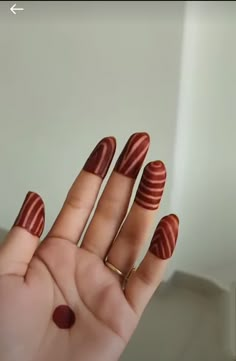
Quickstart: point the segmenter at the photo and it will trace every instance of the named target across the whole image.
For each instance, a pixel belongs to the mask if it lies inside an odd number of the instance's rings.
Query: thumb
[[[37,247],[38,246],[39,238],[42,234],[45,223],[45,213],[43,199],[36,193],[32,192],[28,192],[18,215],[12,228],[7,235],[3,243],[0,247],[0,275],[13,274],[20,276],[24,276],[27,270],[28,266]]]

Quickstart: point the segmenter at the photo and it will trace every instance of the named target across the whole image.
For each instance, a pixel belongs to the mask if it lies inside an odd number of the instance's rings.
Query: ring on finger
[[[109,262],[108,257],[108,255],[107,255],[104,261],[105,265],[112,271],[121,277],[127,282],[132,273],[135,271],[135,267],[132,267],[128,273],[126,274],[125,274],[114,265],[113,264]]]

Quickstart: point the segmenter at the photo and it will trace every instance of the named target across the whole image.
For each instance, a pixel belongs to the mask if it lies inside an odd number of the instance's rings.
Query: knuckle
[[[69,193],[66,199],[66,205],[67,205],[71,208],[75,210],[86,209],[90,209],[91,207],[91,205],[87,203],[85,199],[78,195],[76,195],[72,193],[71,194]]]

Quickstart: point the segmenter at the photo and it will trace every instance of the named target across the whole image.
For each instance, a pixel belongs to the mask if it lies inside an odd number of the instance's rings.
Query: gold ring
[[[108,257],[106,257],[104,261],[105,265],[111,270],[120,276],[126,278],[126,277],[122,271],[121,271],[108,261]]]
[[[136,271],[136,268],[134,267],[132,267],[128,273],[126,275],[111,263],[108,260],[108,256],[107,256],[104,261],[105,265],[111,270],[120,276],[123,277],[126,282],[127,282],[129,278],[132,274],[132,273]]]
[[[132,273],[136,271],[136,268],[134,267],[132,267],[125,277],[125,279],[127,282],[129,278],[132,274]]]

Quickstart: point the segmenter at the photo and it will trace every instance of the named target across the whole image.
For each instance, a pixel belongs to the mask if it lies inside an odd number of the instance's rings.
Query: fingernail
[[[131,136],[127,142],[115,165],[114,170],[119,173],[131,178],[136,178],[144,160],[148,150],[150,142],[150,138],[147,133],[141,132],[143,133],[136,133]]]
[[[106,175],[110,165],[115,152],[116,146],[116,141],[114,137],[106,137],[101,140],[96,146],[90,155],[82,169],[86,171],[94,174],[99,176],[103,179]]]
[[[33,192],[28,192],[18,215],[15,221],[14,226],[17,226],[25,229],[30,233],[33,235],[40,237],[42,235],[45,223],[45,215],[44,204],[42,198],[37,194]]]
[[[156,255],[159,258],[164,260],[170,258],[172,255],[176,245],[178,235],[179,221],[178,217],[173,214],[162,218],[155,231],[150,246],[149,251]]]
[[[154,210],[158,208],[161,200],[164,189],[166,178],[166,172],[165,165],[160,161],[155,161],[147,164],[144,169],[143,173],[135,198],[135,202],[144,208],[151,210]]]

